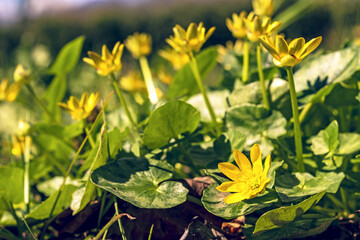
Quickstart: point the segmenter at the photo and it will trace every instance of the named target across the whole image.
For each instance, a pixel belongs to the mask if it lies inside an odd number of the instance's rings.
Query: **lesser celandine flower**
[[[247,36],[250,41],[254,42],[258,42],[260,36],[266,36],[270,35],[276,31],[281,24],[280,22],[275,21],[271,24],[271,19],[270,17],[262,16],[258,16],[253,13],[255,12],[251,12],[246,19],[244,19],[247,29]]]
[[[73,119],[78,120],[86,119],[90,114],[95,107],[97,103],[99,100],[100,94],[98,93],[95,94],[91,92],[90,97],[86,91],[84,94],[83,92],[80,102],[76,97],[72,96],[71,96],[66,104],[64,103],[59,103],[59,106],[63,107],[64,109],[70,113]]]
[[[7,79],[2,79],[1,83],[0,84],[0,101],[2,101],[13,102],[17,97],[21,88],[22,84],[17,82],[10,84],[9,83]]]
[[[172,83],[173,77],[167,72],[162,68],[158,71],[157,76],[161,82],[165,83],[166,85],[170,85]]]
[[[29,83],[31,80],[31,74],[30,70],[25,68],[23,65],[19,64],[18,64],[15,70],[13,75],[14,79],[14,81],[22,84]]]
[[[295,39],[288,44],[282,36],[277,35],[275,41],[276,42],[272,41],[269,37],[265,36],[260,38],[261,43],[268,51],[273,57],[273,61],[276,66],[281,67],[292,67],[301,62],[304,58],[318,47],[322,40],[321,36],[313,39],[306,43],[303,37]]]
[[[255,14],[259,15],[260,16],[272,16],[272,15],[274,11],[274,7],[273,0],[252,0],[252,3]]]
[[[234,37],[239,39],[247,36],[247,29],[244,20],[247,16],[247,12],[243,11],[238,15],[235,13],[232,14],[232,20],[228,18],[226,18],[226,25],[231,32]]]
[[[127,74],[121,77],[120,82],[120,84],[121,88],[127,91],[132,92],[138,92],[136,91],[144,92],[146,91],[146,87],[141,75],[139,72],[132,71]]]
[[[152,49],[151,50],[152,40],[151,35],[144,33],[139,33],[137,32],[127,38],[124,43],[125,43],[126,48],[130,51],[132,55],[135,59],[139,59],[142,56],[146,56],[150,54]]]
[[[232,164],[227,162],[221,163],[218,166],[221,172],[233,181],[224,182],[216,189],[222,192],[231,192],[234,193],[229,195],[224,199],[225,203],[230,204],[242,201],[242,200],[254,198],[255,196],[264,191],[266,186],[270,181],[270,180],[267,176],[269,169],[270,169],[271,159],[270,155],[267,156],[265,162],[264,167],[262,162],[261,151],[259,145],[255,144],[252,148],[250,154],[251,163],[248,159],[244,154],[237,150],[234,150],[234,157],[238,167]]]
[[[166,42],[177,51],[185,53],[194,52],[199,52],[202,46],[213,33],[215,31],[215,27],[210,28],[207,34],[202,22],[200,22],[199,25],[192,23],[188,26],[187,31],[179,25],[177,25],[173,28],[174,36],[170,36],[170,38],[166,39]]]
[[[165,59],[169,61],[175,70],[178,70],[188,63],[190,60],[189,55],[185,53],[176,51],[176,50],[169,48],[167,48],[163,50],[159,50],[158,54]]]
[[[12,137],[12,147],[11,151],[13,155],[17,156],[21,156],[24,152],[25,146],[25,137],[21,137],[14,135]]]
[[[102,56],[94,52],[90,51],[88,53],[89,58],[83,58],[84,63],[85,62],[96,69],[98,74],[102,76],[105,76],[111,73],[117,72],[121,70],[122,66],[121,59],[124,45],[119,42],[117,42],[114,47],[111,53],[110,52],[105,44],[103,45],[102,50]]]

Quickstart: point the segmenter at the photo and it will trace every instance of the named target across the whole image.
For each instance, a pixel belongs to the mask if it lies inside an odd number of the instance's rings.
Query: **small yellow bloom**
[[[119,42],[117,42],[114,47],[112,51],[112,53],[110,53],[106,45],[104,44],[102,48],[102,56],[94,52],[88,50],[88,54],[90,58],[83,58],[84,63],[85,62],[96,69],[98,74],[102,76],[105,76],[111,73],[116,72],[121,70],[122,66],[121,59],[124,45]]]
[[[166,85],[170,85],[172,83],[173,77],[167,72],[162,68],[158,71],[157,75],[160,81],[166,84]]]
[[[21,137],[14,135],[12,137],[12,147],[11,151],[13,155],[17,156],[21,156],[24,151],[25,147],[25,137]]]
[[[234,157],[237,164],[239,168],[232,164],[227,162],[221,163],[218,166],[221,172],[232,180],[232,181],[222,183],[217,189],[222,192],[232,192],[234,193],[229,195],[224,199],[225,203],[230,204],[242,201],[242,200],[254,198],[255,196],[264,191],[266,186],[270,181],[270,179],[266,177],[270,168],[271,160],[270,154],[267,156],[265,161],[264,168],[262,163],[261,152],[259,145],[255,144],[252,148],[250,153],[251,163],[245,155],[238,150],[234,150]]]
[[[169,48],[167,48],[163,50],[159,50],[159,52],[158,52],[160,56],[169,61],[175,70],[178,70],[188,63],[190,60],[188,54],[182,52],[174,51],[176,50]]]
[[[207,34],[202,22],[200,22],[199,25],[191,22],[186,31],[179,25],[177,25],[173,28],[174,36],[170,36],[170,38],[166,39],[166,42],[177,51],[182,53],[199,52],[202,46],[213,33],[215,31],[215,27],[210,28]]]
[[[60,106],[70,113],[73,119],[78,120],[86,119],[90,114],[95,107],[99,100],[100,94],[96,93],[97,94],[91,93],[89,97],[87,92],[84,92],[81,97],[80,102],[76,97],[72,96],[68,100],[67,104],[63,103],[59,103],[59,107]]]
[[[131,92],[135,92],[139,91],[142,92],[146,92],[146,86],[144,81],[140,73],[139,72],[131,71],[126,75],[122,76],[120,80],[120,84],[121,88],[127,91]]]
[[[239,39],[247,36],[247,29],[244,20],[247,16],[247,12],[243,11],[238,15],[235,13],[232,14],[232,20],[228,18],[226,20],[226,25],[231,32],[234,37]]]
[[[19,64],[18,64],[15,70],[13,75],[14,79],[14,81],[22,84],[30,82],[32,77],[31,74],[30,70],[23,67],[23,65]]]
[[[273,0],[252,0],[252,3],[255,14],[259,15],[260,16],[272,16],[272,15],[274,11],[274,7]]]
[[[288,44],[282,36],[277,35],[275,41],[276,42],[272,41],[269,37],[265,36],[260,38],[261,43],[268,51],[273,57],[273,61],[276,66],[281,67],[292,67],[297,64],[301,62],[304,58],[318,47],[322,40],[321,36],[313,39],[306,43],[303,37],[295,39]]]
[[[152,49],[151,50],[152,40],[151,35],[144,33],[140,33],[140,34],[136,32],[131,36],[130,36],[125,40],[125,44],[126,48],[130,51],[132,55],[135,59],[139,59],[140,57],[149,55],[150,54]]]
[[[13,102],[17,97],[21,88],[22,84],[22,83],[17,82],[10,84],[9,83],[7,79],[2,79],[1,83],[0,84],[0,101],[2,101]]]
[[[281,24],[281,23],[276,21],[272,23],[271,24],[271,19],[270,17],[262,16],[258,16],[253,13],[255,12],[251,12],[246,19],[244,19],[247,29],[247,36],[250,41],[255,42],[259,41],[259,37],[262,36],[268,36],[275,32]]]

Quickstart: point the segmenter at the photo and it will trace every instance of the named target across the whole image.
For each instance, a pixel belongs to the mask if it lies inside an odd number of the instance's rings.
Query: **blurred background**
[[[84,51],[91,50],[98,50],[102,44],[112,45],[118,40],[122,41],[130,34],[136,31],[150,33],[153,38],[153,47],[155,51],[165,46],[165,40],[172,32],[172,27],[176,24],[186,26],[192,21],[196,22],[203,21],[206,28],[216,25],[216,31],[208,41],[208,45],[221,44],[233,39],[225,24],[225,17],[231,17],[232,12],[248,11],[252,9],[250,0],[143,0],[4,0],[0,0],[0,68],[3,69],[18,63],[21,57],[21,51],[28,50],[34,55],[38,54],[38,62],[49,60],[56,55],[63,45],[81,34],[86,36]],[[276,9],[274,18],[286,22],[281,31],[289,38],[303,36],[307,39],[322,35],[323,39],[322,47],[328,49],[337,49],[348,39],[360,37],[360,0],[275,0]]]

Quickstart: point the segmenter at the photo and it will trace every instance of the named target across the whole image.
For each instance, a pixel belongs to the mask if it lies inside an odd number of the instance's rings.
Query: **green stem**
[[[130,216],[130,215],[126,213],[121,213],[123,214],[118,214],[113,217],[100,231],[96,236],[94,239],[95,240],[99,240],[104,233],[108,230],[113,223],[115,223],[115,221],[119,221],[122,216],[126,216],[130,219],[134,219],[134,218]]]
[[[208,98],[207,93],[204,87],[201,76],[200,75],[196,60],[192,53],[190,55],[191,62],[190,60],[190,66],[193,72],[195,79],[200,90],[210,115],[213,122],[215,126],[217,125],[216,116]]]
[[[299,116],[299,120],[300,124],[303,123],[303,122],[305,119],[309,111],[313,105],[313,102],[309,102],[309,104],[308,102],[302,110]]]
[[[120,232],[123,240],[127,240],[125,233],[125,231],[120,218],[117,219],[118,223]],[[113,196],[114,200],[114,206],[116,214],[117,215],[119,216],[120,215],[119,212],[117,200],[115,196]]]
[[[304,172],[305,170],[303,159],[303,153],[301,135],[299,116],[297,98],[295,89],[295,85],[293,76],[293,72],[291,67],[287,67],[286,69],[288,77],[289,87],[290,91],[291,103],[293,116],[294,126],[294,133],[295,145],[296,155],[298,170],[300,172]]]
[[[244,40],[243,47],[243,64],[242,75],[242,79],[243,83],[246,83],[248,79],[249,59],[249,44],[248,40]]]
[[[45,224],[40,234],[39,239],[43,239],[44,236],[48,227],[53,219],[53,214],[62,192],[66,182],[67,177],[68,177],[73,166],[75,162],[75,161],[82,150],[88,138],[95,126],[95,124],[107,105],[110,100],[112,93],[111,93],[101,110],[98,114],[96,118],[89,131],[89,135],[88,133],[85,138],[81,144],[78,150],[72,160],[67,170],[62,183],[57,194],[53,205],[50,212],[48,219]]]
[[[25,136],[25,140],[24,159],[25,164],[24,169],[24,202],[26,206],[26,213],[29,213],[30,209],[30,185],[30,176],[29,172],[30,168],[30,154],[31,140],[29,136]]]
[[[37,239],[36,237],[27,223],[27,222],[23,216],[23,219],[22,219],[24,223],[30,234],[34,240],[38,240]]]
[[[115,77],[114,73],[111,73],[111,77],[113,86],[121,104],[124,109],[127,116],[132,125],[135,126],[135,121],[134,121],[128,108],[126,102],[124,98],[121,90],[119,89],[118,84]]]
[[[197,198],[189,194],[187,196],[187,201],[194,203],[202,207],[203,207],[203,205],[200,199]]]
[[[267,90],[266,87],[264,77],[262,65],[261,52],[261,48],[260,41],[257,46],[257,62],[258,72],[260,83],[262,94],[264,105],[265,108],[270,109],[270,103]]]
[[[156,92],[155,86],[154,85],[150,68],[147,60],[145,56],[141,56],[139,59],[140,65],[143,75],[144,79],[148,94],[149,99],[152,104],[156,104],[158,102],[158,98]]]
[[[105,203],[107,195],[107,191],[102,191],[101,205],[100,208],[98,219],[98,226],[96,227],[100,228],[101,222],[102,217],[104,212]]]
[[[348,207],[347,196],[345,191],[343,187],[340,187],[340,192],[343,206],[344,210],[344,214],[345,216],[349,215],[350,212]]]
[[[92,135],[91,135],[89,130],[88,127],[85,127],[85,131],[86,133],[89,137],[89,142],[91,146],[92,150],[95,146],[95,143],[93,138]]]
[[[151,240],[152,235],[153,231],[154,224],[152,224],[150,230],[148,238],[148,240]]]
[[[55,118],[53,116],[44,104],[38,97],[32,87],[29,83],[24,84],[30,93],[34,98],[38,104],[42,107],[45,112],[49,117],[52,120],[50,121],[56,122]]]

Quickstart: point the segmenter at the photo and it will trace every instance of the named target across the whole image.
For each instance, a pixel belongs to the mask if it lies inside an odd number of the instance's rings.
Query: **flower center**
[[[249,178],[248,185],[250,186],[251,190],[254,190],[260,187],[260,179],[258,178],[254,177],[250,179]]]

